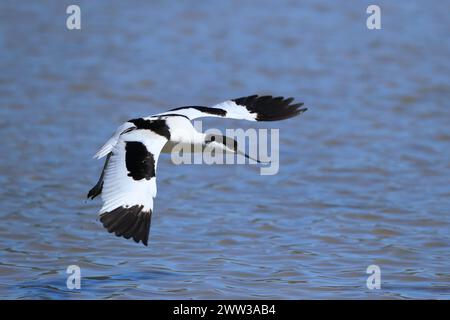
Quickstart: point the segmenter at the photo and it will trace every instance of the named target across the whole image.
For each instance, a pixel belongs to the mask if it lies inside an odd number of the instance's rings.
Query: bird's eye
[[[211,141],[215,141],[215,136],[211,136]]]

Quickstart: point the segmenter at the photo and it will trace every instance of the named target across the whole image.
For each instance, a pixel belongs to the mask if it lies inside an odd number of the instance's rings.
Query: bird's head
[[[207,134],[205,137],[205,147],[211,147],[216,150],[239,154],[247,158],[255,161],[258,163],[267,163],[251,157],[244,152],[238,149],[238,142],[234,139],[226,136],[215,134]]]
[[[207,134],[205,138],[205,145],[213,147],[219,150],[223,150],[234,153],[237,152],[237,147],[238,145],[236,140],[235,139],[220,135],[216,134]]]

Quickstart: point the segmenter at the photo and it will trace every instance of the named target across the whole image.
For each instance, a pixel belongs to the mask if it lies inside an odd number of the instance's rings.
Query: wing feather
[[[101,193],[103,205],[99,213],[101,222],[109,232],[113,232],[118,236],[122,236],[128,239],[132,237],[136,242],[140,241],[147,246],[153,204],[153,200],[156,196],[157,191],[156,184],[156,168],[159,155],[168,138],[147,130],[134,130],[119,136],[117,141],[111,150],[104,173],[103,182],[103,188]]]
[[[307,108],[302,108],[303,103],[293,103],[294,99],[290,98],[253,95],[225,101],[210,107],[198,106],[188,106],[173,109],[169,111],[154,116],[173,114],[183,115],[191,120],[203,117],[219,117],[252,121],[274,121],[286,119],[296,116],[307,110]]]
[[[117,143],[121,134],[125,131],[135,126],[131,122],[126,122],[118,128],[111,138],[102,146],[94,156],[94,158],[100,159],[101,158],[109,154]]]

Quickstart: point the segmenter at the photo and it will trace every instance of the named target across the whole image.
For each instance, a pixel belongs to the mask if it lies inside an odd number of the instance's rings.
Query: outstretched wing
[[[290,118],[300,114],[308,109],[302,107],[304,103],[293,103],[294,99],[290,98],[252,95],[250,96],[225,101],[211,107],[199,106],[188,106],[173,109],[167,112],[155,115],[158,116],[168,114],[177,114],[185,116],[191,120],[202,117],[219,117],[235,119],[239,119],[253,121],[275,121]]]
[[[153,200],[156,196],[157,191],[156,182],[156,170],[158,157],[168,138],[147,129],[134,129],[119,136],[109,155],[105,166],[101,193],[103,202],[100,212],[100,220],[105,228],[110,232],[128,239],[133,238],[136,243],[140,241],[147,246],[153,207]]]

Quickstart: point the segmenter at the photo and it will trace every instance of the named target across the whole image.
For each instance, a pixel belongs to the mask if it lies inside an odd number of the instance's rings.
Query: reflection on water
[[[358,1],[316,3],[318,1],[281,1],[201,3],[189,2],[169,3],[165,1],[143,3],[82,1],[82,31],[65,30],[65,4],[55,1],[27,3],[7,2],[0,3],[0,124],[3,150],[0,165],[1,200],[0,249],[0,298],[280,298],[449,298],[450,187],[449,182],[450,57],[447,11],[418,0],[402,4],[381,1],[383,30],[370,31],[365,28],[366,3]],[[276,123],[252,124],[212,119],[204,124],[211,126],[280,128],[280,172],[274,176],[260,176],[255,166],[174,166],[167,155],[160,158],[158,187],[149,248],[107,234],[95,217],[101,203],[85,201],[85,194],[96,181],[102,164],[90,157],[122,121],[187,104],[207,104],[254,93],[266,93],[295,96],[311,107],[302,117]],[[382,290],[373,291],[366,289],[366,267],[379,264],[382,274]],[[65,269],[72,264],[81,266],[82,288],[78,291],[67,290]]]

